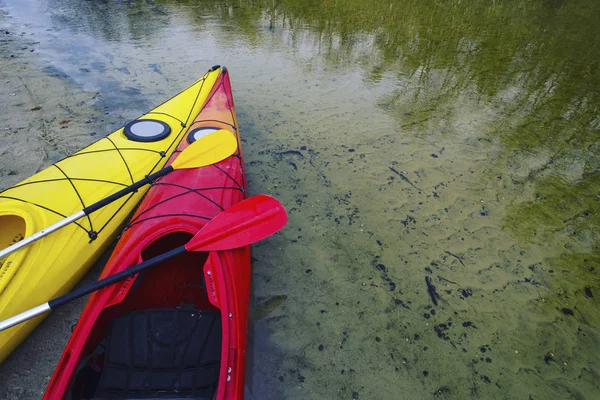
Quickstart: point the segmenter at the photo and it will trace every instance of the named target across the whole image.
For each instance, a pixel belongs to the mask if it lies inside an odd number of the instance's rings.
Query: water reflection
[[[554,397],[578,395],[593,398],[598,392],[598,327],[599,209],[600,55],[593,44],[600,43],[598,2],[381,1],[141,1],[30,0],[27,6],[35,26],[21,29],[52,34],[53,41],[42,41],[51,64],[79,82],[101,92],[107,114],[130,113],[135,103],[140,111],[194,79],[198,66],[208,67],[217,61],[230,67],[243,137],[251,191],[276,194],[290,210],[290,225],[284,233],[255,248],[254,278],[255,302],[248,391],[257,398],[397,398],[399,391],[411,398],[520,397]],[[424,278],[428,276],[440,298],[432,295]],[[9,2],[15,16],[23,3]]]
[[[160,35],[160,30],[168,27],[170,22],[169,15],[162,6],[145,1],[104,1],[48,0],[47,10],[54,26],[65,28],[76,34],[84,32],[93,36],[97,39],[109,41],[126,41],[131,40],[135,41],[146,40],[155,35]]]

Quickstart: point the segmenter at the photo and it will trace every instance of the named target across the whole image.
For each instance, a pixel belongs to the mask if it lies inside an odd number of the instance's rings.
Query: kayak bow
[[[253,218],[236,209],[230,225],[210,224],[213,218],[246,198],[247,189],[233,100],[227,71],[223,69],[214,90],[202,111],[191,125],[186,139],[178,146],[178,152],[198,138],[222,128],[236,135],[239,147],[235,154],[216,164],[197,169],[176,171],[158,180],[150,189],[126,228],[102,274],[103,278],[126,271],[129,267],[170,252],[181,253],[171,258],[163,256],[160,264],[92,293],[47,387],[45,399],[63,398],[68,394],[72,400],[88,398],[132,399],[168,397],[216,400],[243,398],[247,337],[247,325],[250,290],[250,250],[248,246],[231,250],[188,252],[181,250],[205,225],[211,238],[222,237],[203,248],[214,250],[228,248],[235,244],[244,245],[251,242],[236,239],[239,235],[224,236],[224,225],[235,231],[235,225]],[[213,232],[210,225],[219,228]],[[227,218],[233,214],[225,212]]]
[[[218,162],[233,154],[237,146],[237,142],[233,136],[226,134],[222,131],[218,131],[206,136],[195,142],[184,150],[171,165],[149,175],[144,178],[93,204],[86,207],[82,210],[24,239],[17,242],[5,249],[0,251],[0,259],[1,259],[30,244],[86,216],[127,195],[136,191],[146,185],[150,184],[157,179],[170,173],[177,169],[193,168],[197,168]]]

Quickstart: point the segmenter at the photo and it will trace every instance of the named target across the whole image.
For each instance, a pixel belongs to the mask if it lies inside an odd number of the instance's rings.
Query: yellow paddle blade
[[[196,168],[213,164],[223,160],[232,155],[237,150],[237,141],[234,135],[227,130],[222,129],[211,133],[198,139],[183,150],[176,158],[171,165],[175,170],[180,169]]]

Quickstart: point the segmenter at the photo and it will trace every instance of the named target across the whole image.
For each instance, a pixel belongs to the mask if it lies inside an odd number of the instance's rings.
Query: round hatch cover
[[[145,119],[141,120],[135,120],[128,123],[124,128],[124,133],[128,139],[141,142],[152,142],[164,139],[169,135],[171,130],[169,125],[162,121],[151,119]]]
[[[202,128],[197,128],[190,131],[187,137],[187,139],[190,144],[203,137],[207,135],[216,131],[220,130],[219,128],[211,127],[200,127]]]

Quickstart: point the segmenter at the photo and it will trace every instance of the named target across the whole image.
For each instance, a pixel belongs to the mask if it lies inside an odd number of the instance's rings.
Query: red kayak
[[[218,252],[195,252],[185,253],[141,273],[92,294],[75,328],[46,391],[44,399],[137,399],[190,398],[200,400],[243,399],[247,338],[247,325],[250,288],[250,248],[246,247]],[[168,164],[190,143],[207,134],[224,128],[238,137],[238,149],[235,154],[216,164],[201,168],[175,171],[153,184],[126,228],[101,276],[108,276],[185,244],[211,219],[225,209],[246,198],[247,188],[236,118],[228,73],[223,67],[221,73],[207,101]]]

